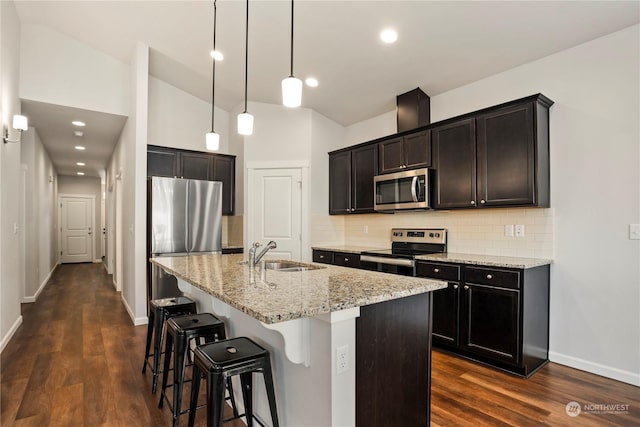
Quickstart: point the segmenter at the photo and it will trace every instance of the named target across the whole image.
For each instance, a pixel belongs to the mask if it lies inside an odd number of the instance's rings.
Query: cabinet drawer
[[[491,268],[473,267],[466,267],[464,274],[464,282],[473,283],[515,289],[520,289],[520,271],[500,270]]]
[[[334,253],[330,251],[318,250],[313,250],[313,262],[331,264],[333,264],[334,257]]]
[[[355,268],[360,268],[360,255],[358,254],[339,252],[334,252],[334,259],[333,264],[336,265]]]
[[[416,269],[417,276],[452,281],[460,281],[460,266],[456,265],[425,262],[417,262]]]

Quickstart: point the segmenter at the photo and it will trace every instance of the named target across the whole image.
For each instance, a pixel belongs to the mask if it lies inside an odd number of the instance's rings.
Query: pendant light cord
[[[246,0],[246,15],[245,48],[245,94],[244,113],[247,113],[247,98],[248,76],[248,33],[249,11],[249,0]]]
[[[214,111],[215,107],[214,103],[215,97],[215,78],[216,64],[216,60],[215,56],[217,52],[216,49],[216,23],[217,11],[216,0],[214,0],[213,5],[214,5],[213,24],[213,53],[212,76],[212,100],[211,123],[211,132],[214,133]]]
[[[291,0],[291,50],[290,57],[291,61],[290,72],[290,77],[294,77],[293,72],[293,66],[294,44],[294,0]]]

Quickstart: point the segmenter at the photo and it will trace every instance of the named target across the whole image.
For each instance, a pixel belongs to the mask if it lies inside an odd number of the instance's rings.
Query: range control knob
[[[440,233],[435,233],[435,237],[439,238],[440,237]]]
[[[432,238],[434,237],[434,233],[429,233],[429,237],[433,237]]]

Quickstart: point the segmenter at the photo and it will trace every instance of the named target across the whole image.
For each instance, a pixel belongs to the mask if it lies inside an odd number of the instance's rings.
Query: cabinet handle
[[[324,259],[324,255],[320,255],[319,257],[320,259]]]
[[[486,278],[490,280],[491,279],[494,277],[490,274],[487,274]]]
[[[459,286],[456,284],[454,284],[453,287],[453,289],[458,289]]]
[[[475,205],[475,201],[473,199],[470,203],[471,205]]]
[[[355,211],[355,208],[351,208],[350,210],[351,212]]]
[[[480,203],[483,204],[485,204],[486,203],[484,199],[481,199]]]
[[[434,268],[434,273],[438,273],[440,270],[438,268]]]
[[[470,289],[469,288],[469,286],[465,285],[464,288],[466,290]]]
[[[344,258],[344,261],[347,262],[349,261],[349,258]]]

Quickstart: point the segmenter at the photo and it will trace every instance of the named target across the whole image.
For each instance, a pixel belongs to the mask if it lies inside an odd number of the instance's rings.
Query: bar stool
[[[189,427],[194,426],[201,375],[204,374],[207,385],[207,427],[221,427],[224,399],[224,381],[236,375],[240,375],[247,426],[253,427],[252,374],[256,372],[261,372],[264,378],[273,427],[279,427],[274,387],[269,352],[248,338],[244,337],[236,338],[198,346],[194,352],[194,363],[192,389],[190,402]]]
[[[188,353],[191,341],[195,340],[199,344],[200,339],[204,339],[205,343],[226,339],[224,322],[210,313],[202,313],[174,317],[167,320],[167,331],[162,385],[159,408],[162,408],[165,399],[170,403],[166,394],[167,387],[172,386],[173,390],[172,412],[173,420],[173,425],[177,427],[179,423],[179,416],[190,410],[181,411],[181,404],[185,373],[187,362],[186,358]],[[234,415],[237,416],[237,409],[230,379],[227,383]],[[173,383],[168,385],[168,377],[172,350],[173,352]],[[224,388],[222,392],[224,398]]]
[[[150,309],[146,340],[145,357],[142,370],[143,375],[146,371],[147,365],[151,367],[153,375],[152,393],[156,392],[159,373],[160,359],[162,352],[162,345],[166,320],[173,316],[197,313],[196,302],[185,296],[175,297],[162,299],[158,299],[150,301]],[[152,335],[154,339],[153,354],[150,354]],[[153,356],[153,365],[149,364],[149,357]]]

